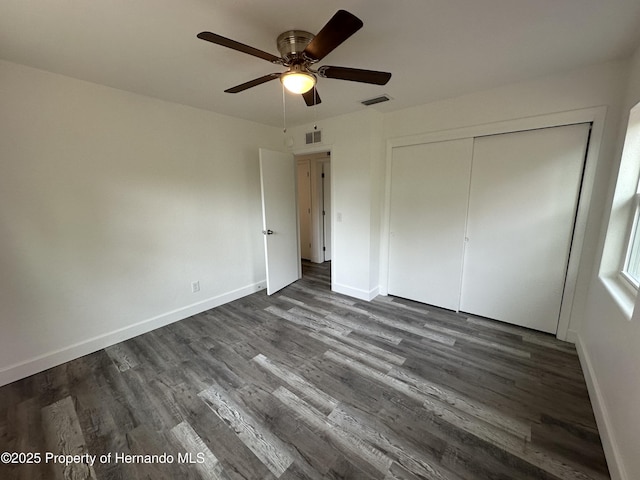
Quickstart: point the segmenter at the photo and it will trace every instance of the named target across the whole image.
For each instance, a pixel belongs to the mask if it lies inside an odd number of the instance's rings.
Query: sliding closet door
[[[460,310],[550,333],[556,333],[558,322],[589,131],[589,124],[580,124],[477,138],[474,143],[472,177],[469,198],[469,211]]]
[[[394,295],[454,310],[458,309],[463,253],[463,243],[466,217],[473,139],[457,140],[393,148],[391,175],[389,261],[388,293]]]

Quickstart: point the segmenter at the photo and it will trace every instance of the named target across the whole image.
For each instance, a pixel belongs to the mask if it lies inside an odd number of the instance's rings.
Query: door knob
[[[274,232],[272,230],[268,229],[269,230],[264,230],[261,232],[265,235],[272,235]]]

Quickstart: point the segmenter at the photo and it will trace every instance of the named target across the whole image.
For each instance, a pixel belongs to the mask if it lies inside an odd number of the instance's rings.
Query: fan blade
[[[363,26],[363,22],[352,14],[344,10],[339,10],[329,21],[305,48],[304,53],[309,59],[316,61],[320,60],[328,54],[352,35]]]
[[[258,49],[210,32],[201,32],[196,36],[200,39],[232,49],[244,53],[249,54],[276,64],[281,64],[283,63],[281,58]]]
[[[391,73],[387,72],[375,71],[344,67],[330,66],[323,66],[318,69],[318,73],[321,77],[328,78],[346,80],[370,84],[385,85],[391,77]]]
[[[263,76],[242,84],[235,86],[224,91],[227,93],[238,93],[248,89],[267,82],[280,77],[281,73],[272,73],[267,75]]]
[[[303,97],[307,106],[313,106],[321,103],[321,100],[319,95],[315,86],[310,90],[302,94]]]

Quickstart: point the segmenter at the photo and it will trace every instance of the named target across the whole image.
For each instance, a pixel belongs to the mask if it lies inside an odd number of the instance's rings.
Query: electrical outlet
[[[191,283],[192,293],[196,293],[200,291],[200,285],[199,281],[195,281]]]

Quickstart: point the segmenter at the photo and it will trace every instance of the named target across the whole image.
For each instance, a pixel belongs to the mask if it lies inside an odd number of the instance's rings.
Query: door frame
[[[322,242],[323,246],[322,253],[322,257],[324,261],[332,261],[333,257],[332,230],[331,218],[332,218],[331,212],[333,211],[332,204],[331,181],[331,168],[330,151],[328,160],[317,162],[317,166],[322,168],[320,183],[320,192],[319,194],[322,198],[322,203],[320,217],[320,221],[322,233]]]
[[[571,245],[556,338],[574,343],[577,339],[577,332],[569,329],[577,283],[579,264],[583,248],[597,165],[603,137],[607,106],[594,107],[509,120],[416,135],[387,139],[386,146],[385,185],[382,227],[380,268],[380,294],[388,295],[391,180],[391,167],[394,148],[419,144],[484,136],[582,123],[592,123],[592,128],[588,143],[583,176]]]
[[[311,228],[311,244],[310,261],[317,263],[322,263],[325,261],[323,247],[324,242],[323,205],[324,198],[321,184],[322,180],[321,176],[324,163],[331,163],[331,154],[330,150],[325,148],[317,152],[294,154],[294,159],[297,167],[304,162],[309,162],[309,169],[311,204],[311,216],[310,220]],[[331,210],[329,210],[329,232],[331,235]],[[331,185],[329,185],[329,195],[331,198]],[[296,201],[300,201],[299,193]],[[330,236],[329,243],[334,240]],[[332,181],[330,175],[328,180]]]

